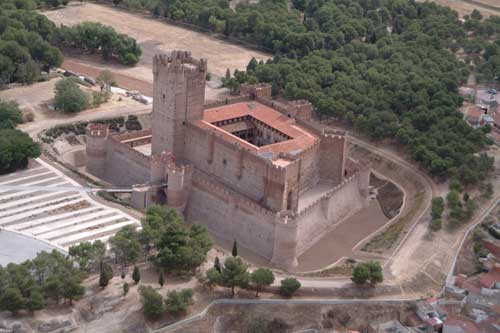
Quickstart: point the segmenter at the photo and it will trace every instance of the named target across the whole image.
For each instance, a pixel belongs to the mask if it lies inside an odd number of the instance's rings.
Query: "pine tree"
[[[164,274],[163,271],[161,271],[159,276],[159,280],[158,282],[160,285],[160,287],[163,287],[165,282],[164,278]]]
[[[101,262],[100,269],[99,286],[103,288],[105,288],[106,287],[113,276],[113,272],[111,266],[105,262]]]
[[[129,290],[129,285],[126,281],[123,285],[123,293],[124,297],[128,294]]]
[[[133,274],[132,275],[132,279],[134,280],[135,284],[138,284],[141,278],[139,268],[136,266],[134,266]]]
[[[238,255],[237,242],[238,241],[234,240],[232,250],[232,255],[233,257],[237,257]]]
[[[218,259],[217,255],[214,261],[214,267],[220,274],[221,270],[221,266],[219,258]]]

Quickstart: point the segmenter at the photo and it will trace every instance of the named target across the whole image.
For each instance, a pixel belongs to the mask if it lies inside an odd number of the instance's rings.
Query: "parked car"
[[[490,88],[489,90],[488,88],[488,93],[493,94],[497,94],[498,91],[496,89]]]

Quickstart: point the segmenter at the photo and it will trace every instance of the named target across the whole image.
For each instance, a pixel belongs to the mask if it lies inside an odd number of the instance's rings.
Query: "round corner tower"
[[[98,177],[102,178],[105,172],[107,155],[107,141],[109,134],[109,126],[102,124],[89,124],[86,129],[86,156],[87,162],[86,167],[88,172]]]
[[[207,59],[194,59],[188,51],[172,51],[170,55],[161,54],[154,57],[153,62],[154,86],[154,94],[152,122],[152,154],[159,154],[165,151],[173,153],[177,158],[182,159],[184,151],[185,131],[186,122],[202,119],[204,110],[205,92],[205,83],[207,72]]]

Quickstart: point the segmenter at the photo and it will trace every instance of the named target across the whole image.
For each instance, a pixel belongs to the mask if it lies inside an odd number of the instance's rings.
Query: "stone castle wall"
[[[297,257],[306,251],[320,239],[327,232],[333,229],[336,225],[361,209],[367,204],[367,200],[359,190],[358,181],[359,174],[355,174],[328,192],[319,199],[298,213],[296,222],[298,226],[297,239]]]
[[[243,246],[251,250],[264,258],[271,259],[273,254],[274,240],[274,223],[275,213],[265,209],[257,203],[250,200],[229,189],[217,182],[211,180],[206,176],[202,176],[198,171],[193,176],[192,187],[189,197],[189,201],[185,213],[187,220],[193,223],[198,223],[207,226],[208,229],[219,238],[231,241],[235,239]]]
[[[188,128],[186,139],[186,154],[191,162],[197,169],[202,170],[214,176],[227,186],[258,202],[263,198],[265,191],[265,182],[264,178],[266,174],[267,165],[264,160],[246,151],[231,144],[210,132],[191,125]]]
[[[137,184],[142,184],[147,183],[150,179],[150,158],[128,145],[121,142],[118,138],[110,137],[107,142],[107,151],[106,168],[103,179],[117,186],[131,186]]]

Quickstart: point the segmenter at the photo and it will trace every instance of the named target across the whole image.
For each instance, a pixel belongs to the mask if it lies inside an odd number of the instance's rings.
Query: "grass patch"
[[[420,192],[416,194],[412,201],[415,203],[409,211],[396,222],[370,240],[368,243],[363,246],[362,251],[368,252],[372,252],[380,254],[392,248],[397,241],[409,222],[413,220],[423,202],[424,196],[424,192]]]
[[[348,259],[341,264],[320,271],[308,273],[296,274],[303,277],[325,277],[340,276],[344,277],[346,276],[351,277],[353,268],[356,263],[356,261],[352,259]]]

